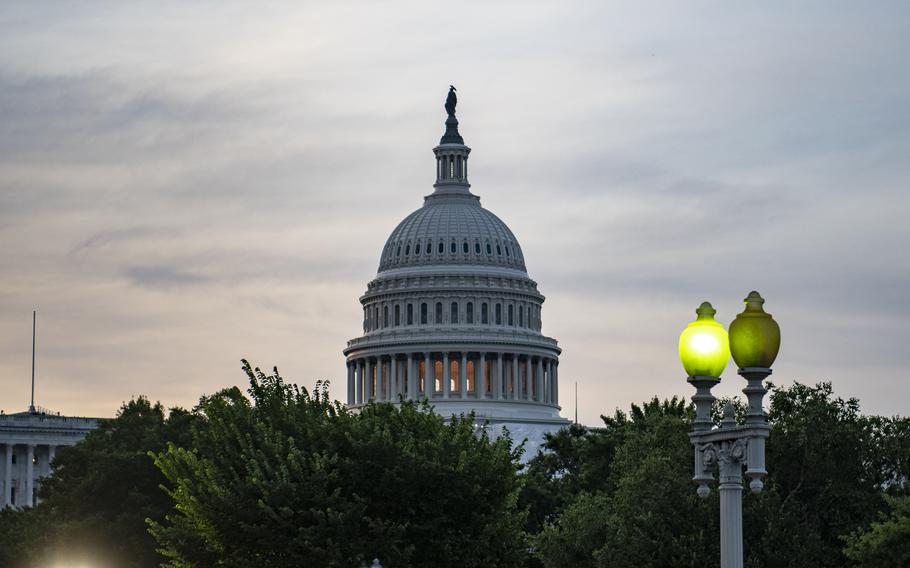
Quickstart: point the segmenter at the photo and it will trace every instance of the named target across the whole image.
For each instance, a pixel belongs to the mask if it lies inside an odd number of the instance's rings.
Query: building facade
[[[453,88],[446,103],[446,131],[434,150],[436,177],[433,193],[424,197],[423,206],[406,217],[393,231],[383,247],[377,274],[360,300],[363,307],[363,335],[349,341],[344,351],[347,361],[347,404],[354,409],[372,400],[396,403],[402,399],[428,399],[444,417],[474,411],[478,421],[493,430],[507,427],[516,443],[526,439],[526,457],[533,454],[546,432],[561,428],[569,422],[560,416],[558,367],[561,350],[556,340],[542,334],[542,308],[545,299],[527,272],[521,247],[508,225],[480,204],[480,198],[469,190],[468,165],[470,152],[458,130],[455,114],[455,96]]]
[[[89,432],[98,426],[97,419],[69,417],[35,410],[12,414],[0,414],[0,477],[3,497],[0,506],[31,507],[37,502],[36,492],[41,478],[50,474],[52,462],[59,447],[73,445],[84,438]]]

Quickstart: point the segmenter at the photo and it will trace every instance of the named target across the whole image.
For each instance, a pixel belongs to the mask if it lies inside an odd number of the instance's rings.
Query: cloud
[[[74,414],[111,414],[119,402],[140,391],[169,404],[191,406],[199,395],[243,379],[236,362],[243,355],[306,385],[318,378],[335,378],[334,396],[344,398],[342,347],[361,330],[359,296],[375,273],[382,244],[399,220],[421,205],[433,182],[432,148],[442,132],[444,88],[457,84],[462,132],[472,149],[472,189],[520,238],[532,277],[546,295],[544,328],[565,347],[560,376],[581,382],[583,421],[654,395],[688,394],[674,355],[676,335],[701,300],[710,299],[729,318],[752,287],[762,291],[784,329],[785,343],[775,380],[831,378],[840,394],[860,396],[869,412],[905,412],[910,387],[895,381],[909,364],[899,341],[910,333],[910,313],[903,298],[910,276],[905,257],[910,169],[910,77],[904,61],[906,6],[809,3],[787,11],[696,2],[678,8],[656,3],[572,5],[464,4],[452,20],[424,2],[377,5],[278,4],[254,9],[242,4],[161,4],[152,12],[140,5],[80,5],[79,9],[30,3],[0,7],[0,211],[0,379],[11,405],[26,398],[30,344],[21,327],[37,304],[42,324],[42,404]]]

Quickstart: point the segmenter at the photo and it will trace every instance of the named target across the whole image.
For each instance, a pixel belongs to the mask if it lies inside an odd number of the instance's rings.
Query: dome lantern
[[[436,156],[437,168],[437,174],[434,194],[470,194],[467,173],[467,161],[471,149],[465,145],[463,139],[458,130],[458,121],[455,115],[455,108],[457,103],[456,88],[451,86],[444,106],[448,115],[445,123],[446,129],[438,146],[433,149]]]

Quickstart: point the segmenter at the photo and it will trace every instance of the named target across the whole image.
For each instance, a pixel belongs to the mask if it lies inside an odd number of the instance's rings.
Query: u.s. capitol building
[[[401,399],[429,399],[437,412],[445,416],[474,412],[479,422],[496,431],[506,426],[517,443],[527,439],[525,460],[536,452],[545,432],[555,431],[569,423],[559,415],[558,342],[542,333],[542,306],[545,299],[527,272],[520,244],[508,226],[480,203],[480,197],[472,193],[468,177],[469,149],[459,133],[454,88],[445,103],[448,114],[444,136],[433,150],[436,158],[434,192],[424,197],[424,205],[409,215],[393,230],[382,249],[378,272],[359,301],[363,306],[363,335],[349,341],[344,351],[347,361],[347,404],[355,409],[371,400],[396,403]]]

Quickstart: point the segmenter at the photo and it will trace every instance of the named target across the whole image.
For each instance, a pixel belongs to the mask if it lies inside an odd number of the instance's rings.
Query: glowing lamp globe
[[[703,302],[696,311],[697,319],[689,324],[680,335],[679,344],[679,353],[682,364],[689,376],[701,376],[720,377],[730,357],[730,350],[727,333],[723,326],[714,319],[715,311],[709,302]]]
[[[770,368],[779,352],[781,338],[779,326],[772,316],[764,311],[763,306],[764,300],[757,291],[751,291],[744,301],[746,305],[745,310],[736,316],[729,328],[729,341],[733,359],[740,368],[757,367]]]

